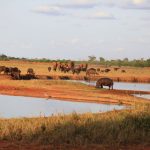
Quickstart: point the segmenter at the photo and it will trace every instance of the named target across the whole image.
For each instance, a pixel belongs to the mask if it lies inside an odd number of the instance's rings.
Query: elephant
[[[100,88],[99,87],[103,88],[103,86],[108,86],[110,91],[110,88],[114,89],[113,88],[113,80],[109,78],[101,78],[97,80],[96,84],[96,88]]]
[[[33,69],[32,68],[28,68],[27,72],[28,73],[26,74],[35,75],[35,73]]]
[[[95,68],[89,68],[86,72],[86,76],[94,75],[98,74]]]

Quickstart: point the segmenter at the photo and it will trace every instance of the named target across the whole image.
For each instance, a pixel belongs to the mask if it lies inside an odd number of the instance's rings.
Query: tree
[[[96,57],[94,56],[88,56],[89,60],[87,61],[92,62],[96,61]]]
[[[8,58],[6,55],[2,54],[0,56],[1,61],[2,60],[7,60]]]
[[[99,59],[101,63],[105,62],[105,59],[102,57],[99,58]]]
[[[128,62],[129,61],[128,58],[124,58],[123,60],[124,62]]]
[[[3,58],[7,58],[7,56],[3,54],[1,54],[0,57]]]

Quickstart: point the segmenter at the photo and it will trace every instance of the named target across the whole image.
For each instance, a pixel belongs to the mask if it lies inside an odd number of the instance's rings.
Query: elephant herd
[[[85,64],[76,64],[72,61],[70,62],[63,63],[59,62],[54,62],[52,67],[48,67],[48,71],[51,72],[52,70],[55,71],[59,71],[65,73],[72,72],[74,74],[80,74],[82,72],[86,72],[87,77],[88,76],[93,75],[98,75],[100,73],[107,73],[111,71],[111,69],[107,68],[99,69],[101,68],[88,68],[88,64],[87,63]],[[121,68],[116,68],[118,67],[114,68],[114,71],[117,71]],[[125,70],[121,70],[122,74],[123,73],[127,72]]]
[[[52,67],[48,67],[48,71],[51,72],[52,70],[55,71],[59,71],[65,73],[72,72],[72,74],[77,74],[77,75],[81,73],[81,72],[85,72],[86,76],[85,75],[85,79],[88,79],[88,77],[98,75],[100,73],[107,73],[111,71],[111,69],[105,68],[106,69],[94,68],[88,68],[88,64],[79,64],[75,65],[75,64],[73,61],[69,63],[61,63],[55,62]],[[14,78],[15,80],[26,79],[36,79],[35,73],[32,67],[27,69],[27,74],[25,75],[21,75],[21,71],[20,69],[16,67],[12,67],[0,66],[0,75],[3,71],[3,73],[11,76],[13,80]],[[103,88],[103,86],[108,86],[108,87],[113,89],[113,80],[109,78],[101,78],[97,80],[96,84],[96,88]],[[120,70],[120,68],[115,67],[117,68],[113,68],[115,72],[116,71]],[[123,73],[127,72],[125,70],[121,70],[122,74]]]
[[[28,68],[27,70],[27,74],[25,75],[21,75],[21,70],[20,69],[16,67],[12,67],[0,66],[0,75],[3,71],[4,74],[9,75],[13,78],[12,79],[18,80],[23,79],[30,79],[34,78],[35,73],[34,72],[32,68]]]
[[[10,76],[14,79],[19,79],[20,77],[21,70],[20,70],[16,67],[10,67],[0,66],[0,73],[3,72],[5,73],[3,74],[12,75]]]
[[[48,71],[50,72],[53,68],[53,71],[58,71],[66,73],[68,72],[72,72],[74,74],[79,74],[81,71],[86,72],[88,67],[88,64],[82,65],[84,64],[74,65],[76,64],[72,61],[69,63],[61,63],[55,62],[52,67],[48,67]]]

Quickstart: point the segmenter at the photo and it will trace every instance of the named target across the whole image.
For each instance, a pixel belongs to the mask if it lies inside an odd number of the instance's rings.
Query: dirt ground
[[[138,93],[145,94],[150,94],[150,90],[149,92],[140,91],[124,90],[114,90],[102,89],[98,89],[94,87],[78,83],[74,83],[65,81],[57,81],[37,80],[31,80],[27,81],[17,80],[1,79],[0,82],[0,94],[6,95],[21,96],[36,97],[50,99],[56,99],[74,101],[82,101],[89,102],[106,103],[125,104],[129,105],[135,103],[133,102],[145,101],[147,101],[146,100],[142,98],[138,98],[130,94],[140,94]]]

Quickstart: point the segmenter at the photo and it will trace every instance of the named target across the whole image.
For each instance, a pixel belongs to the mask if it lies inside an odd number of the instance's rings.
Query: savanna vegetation
[[[34,71],[37,78],[42,79],[65,79],[80,80],[84,80],[85,75],[86,77],[86,72],[80,72],[80,74],[74,74],[70,71],[66,73],[59,71],[60,70],[54,71],[53,69],[53,65],[56,63],[50,62],[33,62],[22,60],[10,60],[8,61],[0,61],[0,66],[13,67],[18,67],[21,71],[21,75],[26,75],[27,73],[27,69],[29,68],[33,68]],[[96,64],[92,64],[88,63],[88,68],[94,68],[97,70],[99,69],[100,71],[96,75],[92,76],[91,76],[90,80],[97,80],[101,77],[107,77],[111,78],[115,81],[132,82],[140,82],[149,83],[150,81],[150,67],[134,67],[124,66],[120,67],[112,66],[107,67],[104,65]],[[51,67],[51,71],[50,72],[48,71],[48,67]],[[107,69],[111,70],[108,72],[102,71],[105,70]],[[116,71],[113,69],[116,68],[115,67],[120,69]],[[2,78],[3,73],[1,73],[0,78]],[[77,65],[78,65],[76,62],[74,63]],[[124,70],[126,72],[121,72]],[[77,62],[80,64],[82,63]],[[86,64],[84,63],[83,63],[84,65]]]
[[[123,146],[136,145],[142,145],[142,147],[150,147],[150,104],[148,103],[143,104],[143,105],[136,103],[134,107],[129,110],[115,111],[99,114],[93,114],[89,113],[87,114],[79,115],[75,113],[67,116],[61,115],[49,117],[33,118],[9,119],[0,119],[0,141],[6,141],[17,142],[29,144],[33,143],[37,143],[40,145],[70,145],[73,147],[79,148],[80,146],[84,146],[87,150],[91,145],[95,145],[95,149],[100,146],[110,149],[118,149]]]
[[[112,60],[108,60],[102,57],[97,58],[94,56],[88,56],[88,59],[86,60],[80,61],[76,61],[74,62],[79,63],[83,64],[81,63],[97,64],[107,66],[124,66],[141,67],[150,67],[150,58],[146,59],[140,58],[142,59],[138,59],[130,60],[128,58]],[[0,57],[0,61],[1,61],[18,60],[34,62],[56,62],[54,61],[61,62],[67,62],[72,60],[61,59],[55,60],[54,60],[46,58],[24,58],[14,57],[8,56],[4,54],[1,54]]]
[[[139,145],[143,148],[147,147],[150,148],[150,103],[142,98],[138,98],[130,94],[137,94],[142,91],[118,90],[112,90],[100,89],[79,83],[63,81],[65,76],[69,79],[75,79],[82,80],[85,76],[85,72],[81,72],[79,75],[75,75],[70,72],[66,73],[52,70],[49,73],[48,66],[53,67],[53,60],[45,59],[30,59],[9,57],[5,55],[0,55],[0,66],[17,67],[21,70],[21,74],[27,74],[27,69],[30,68],[34,69],[36,77],[41,78],[38,80],[11,80],[10,76],[3,74],[0,75],[0,94],[12,95],[29,96],[48,98],[56,98],[68,100],[93,102],[108,103],[115,103],[121,105],[131,105],[130,109],[118,111],[114,111],[105,113],[93,114],[90,113],[81,115],[75,113],[65,116],[61,114],[57,116],[36,118],[5,119],[1,118],[0,121],[0,146],[2,141],[27,144],[50,145],[65,147],[67,144],[71,147],[90,149],[114,149],[120,149],[123,145],[123,147],[135,145]],[[145,60],[137,60],[129,61],[128,59],[120,60],[112,60],[108,61],[101,57],[99,61],[97,61],[95,56],[90,56],[88,61],[89,67],[93,67],[97,70],[99,68],[103,70],[106,69],[110,69],[110,72],[101,72],[97,75],[93,77],[95,79],[106,76],[111,78],[116,81],[150,82],[150,63],[149,59]],[[117,71],[114,70],[114,66],[118,66],[122,68]],[[77,61],[76,64],[87,63],[87,61]],[[43,80],[45,76],[52,80]],[[149,94],[150,92],[143,92],[143,94]],[[59,61],[66,62],[66,60],[56,60]],[[125,69],[125,73],[121,72]],[[94,148],[90,147],[94,144]],[[63,80],[56,80],[61,79]]]

